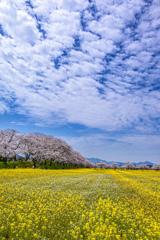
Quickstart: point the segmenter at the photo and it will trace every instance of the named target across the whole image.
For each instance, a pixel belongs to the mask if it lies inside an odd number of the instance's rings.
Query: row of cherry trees
[[[50,161],[50,165],[57,163],[62,163],[68,165],[93,168],[94,167],[110,169],[118,169],[116,168],[125,169],[153,169],[160,170],[160,164],[156,164],[151,168],[146,165],[136,166],[129,162],[124,165],[120,166],[116,163],[108,164],[101,162],[94,164],[90,161],[84,157],[78,152],[73,150],[71,146],[70,146],[65,142],[60,139],[42,134],[36,133],[31,133],[27,135],[20,133],[14,130],[4,130],[6,131],[0,130],[0,154],[5,164],[7,161],[12,159],[16,160],[17,154],[23,154],[26,160],[32,160],[35,167],[37,162],[40,163],[45,162],[48,160]]]
[[[96,166],[100,168],[111,169],[133,169],[131,170],[137,169],[141,169],[148,170],[146,169],[160,170],[160,164],[154,164],[152,167],[145,164],[139,165],[135,165],[129,162],[128,162],[125,164],[120,166],[116,163],[108,164],[103,162],[99,162],[95,164],[97,165]]]
[[[37,162],[41,163],[49,160],[51,165],[54,163],[61,163],[70,165],[74,166],[89,167],[93,167],[94,164],[84,157],[78,152],[73,150],[71,146],[70,146],[65,142],[60,139],[42,134],[36,133],[31,133],[27,135],[20,134],[20,133],[14,130],[4,130],[6,131],[0,130],[0,154],[2,158],[5,163],[9,160],[16,159],[17,154],[23,154],[26,160],[32,160],[35,167]]]

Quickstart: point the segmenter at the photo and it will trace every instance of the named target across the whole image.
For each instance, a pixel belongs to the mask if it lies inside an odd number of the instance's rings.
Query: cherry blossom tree
[[[135,169],[135,167],[132,163],[128,162],[122,167],[125,169]]]
[[[110,163],[110,168],[114,169],[114,170],[118,168],[118,164],[116,163],[112,163],[111,165]]]
[[[110,165],[106,163],[102,162],[98,162],[97,164],[96,162],[96,166],[100,168],[105,168],[106,169],[110,168]]]
[[[152,169],[156,170],[160,170],[160,164],[154,164],[152,168]]]
[[[17,153],[18,155],[21,151],[20,146],[20,135],[17,131],[13,130],[4,130],[6,131],[1,130],[0,133],[0,154],[2,155],[4,163],[7,163],[7,159],[8,160],[12,158],[16,159]]]
[[[145,170],[149,169],[149,166],[145,164],[141,164],[139,167],[139,169],[141,169]]]
[[[58,138],[51,136],[47,136],[43,134],[37,133],[31,133],[27,135],[24,134],[22,135],[14,130],[6,130],[4,131],[0,131],[0,156],[1,154],[5,163],[9,160],[7,159],[16,158],[17,154],[24,154],[26,160],[32,160],[35,168],[36,167],[36,163],[40,163],[50,161],[50,165],[53,163],[57,163],[68,164],[73,166],[84,167],[94,167],[93,163],[84,157],[78,152],[72,149],[72,147],[62,140]]]

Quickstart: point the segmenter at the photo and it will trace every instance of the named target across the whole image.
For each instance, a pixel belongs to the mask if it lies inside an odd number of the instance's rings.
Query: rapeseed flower
[[[154,240],[160,239],[160,172],[156,171],[137,170],[117,170],[85,169],[61,170],[50,170],[46,171],[38,169],[21,169],[3,170],[0,170],[0,212],[1,216],[0,223],[0,233],[1,239],[28,240],[28,238],[32,240],[39,239],[64,239],[68,240],[79,239],[102,240],[121,239],[125,240],[136,239],[143,239]]]

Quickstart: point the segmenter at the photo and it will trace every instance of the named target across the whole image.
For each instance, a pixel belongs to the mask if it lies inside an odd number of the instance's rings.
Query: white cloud
[[[156,131],[159,127],[160,100],[157,94],[157,90],[160,70],[159,65],[160,60],[157,52],[159,48],[158,44],[160,35],[158,25],[160,15],[157,10],[158,2],[154,1],[149,8],[143,0],[131,1],[95,1],[96,6],[94,14],[90,9],[93,3],[89,3],[87,0],[41,1],[31,1],[33,8],[25,5],[25,1],[0,1],[0,20],[4,34],[0,34],[0,90],[2,90],[1,114],[8,110],[11,103],[15,111],[28,116],[36,122],[50,124],[58,121],[62,124],[67,122],[84,124],[89,127],[104,129],[108,131],[133,128],[138,131]],[[134,15],[139,13],[139,19]],[[142,15],[142,6],[145,10]]]
[[[10,1],[10,4],[4,4],[0,5],[1,12],[0,16],[0,20],[3,27],[6,33],[17,43],[24,43],[26,42],[33,43],[38,39],[40,34],[39,33],[37,27],[36,29],[36,24],[35,19],[34,19],[28,14],[22,10],[17,9],[15,5]]]
[[[0,113],[2,114],[7,111],[9,111],[9,109],[6,104],[5,102],[1,101],[0,102]]]

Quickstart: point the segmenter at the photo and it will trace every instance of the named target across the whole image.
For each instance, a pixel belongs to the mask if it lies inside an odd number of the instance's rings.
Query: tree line
[[[108,164],[103,162],[99,162],[95,164],[97,165],[96,166],[100,168],[111,169],[126,169],[137,170],[135,169],[139,170],[137,169],[150,170],[148,169],[153,170],[160,170],[160,164],[154,164],[153,166],[149,166],[146,164],[139,165],[135,165],[129,162],[127,162],[127,163],[123,165],[119,165],[116,163]]]
[[[73,166],[86,167],[93,167],[93,163],[84,157],[77,151],[73,150],[71,146],[64,141],[58,138],[53,137],[38,133],[21,134],[15,130],[0,130],[0,151],[1,159],[5,164],[8,161],[17,159],[17,155],[23,155],[25,160],[32,160],[35,168],[37,163],[41,163],[47,161],[49,161],[51,165],[56,163],[60,163]]]
[[[0,161],[1,159],[6,165],[7,161],[12,161],[12,160],[16,161],[18,155],[23,155],[26,162],[32,160],[35,168],[37,163],[46,163],[46,161],[49,161],[50,165],[56,164],[60,164],[67,165],[75,167],[95,168],[116,169],[151,169],[160,170],[160,164],[156,164],[152,167],[145,165],[136,166],[129,162],[124,165],[120,166],[116,163],[108,164],[103,162],[93,163],[84,157],[77,151],[73,150],[71,146],[64,141],[58,138],[53,137],[38,133],[22,134],[13,129],[11,130],[0,130]]]

